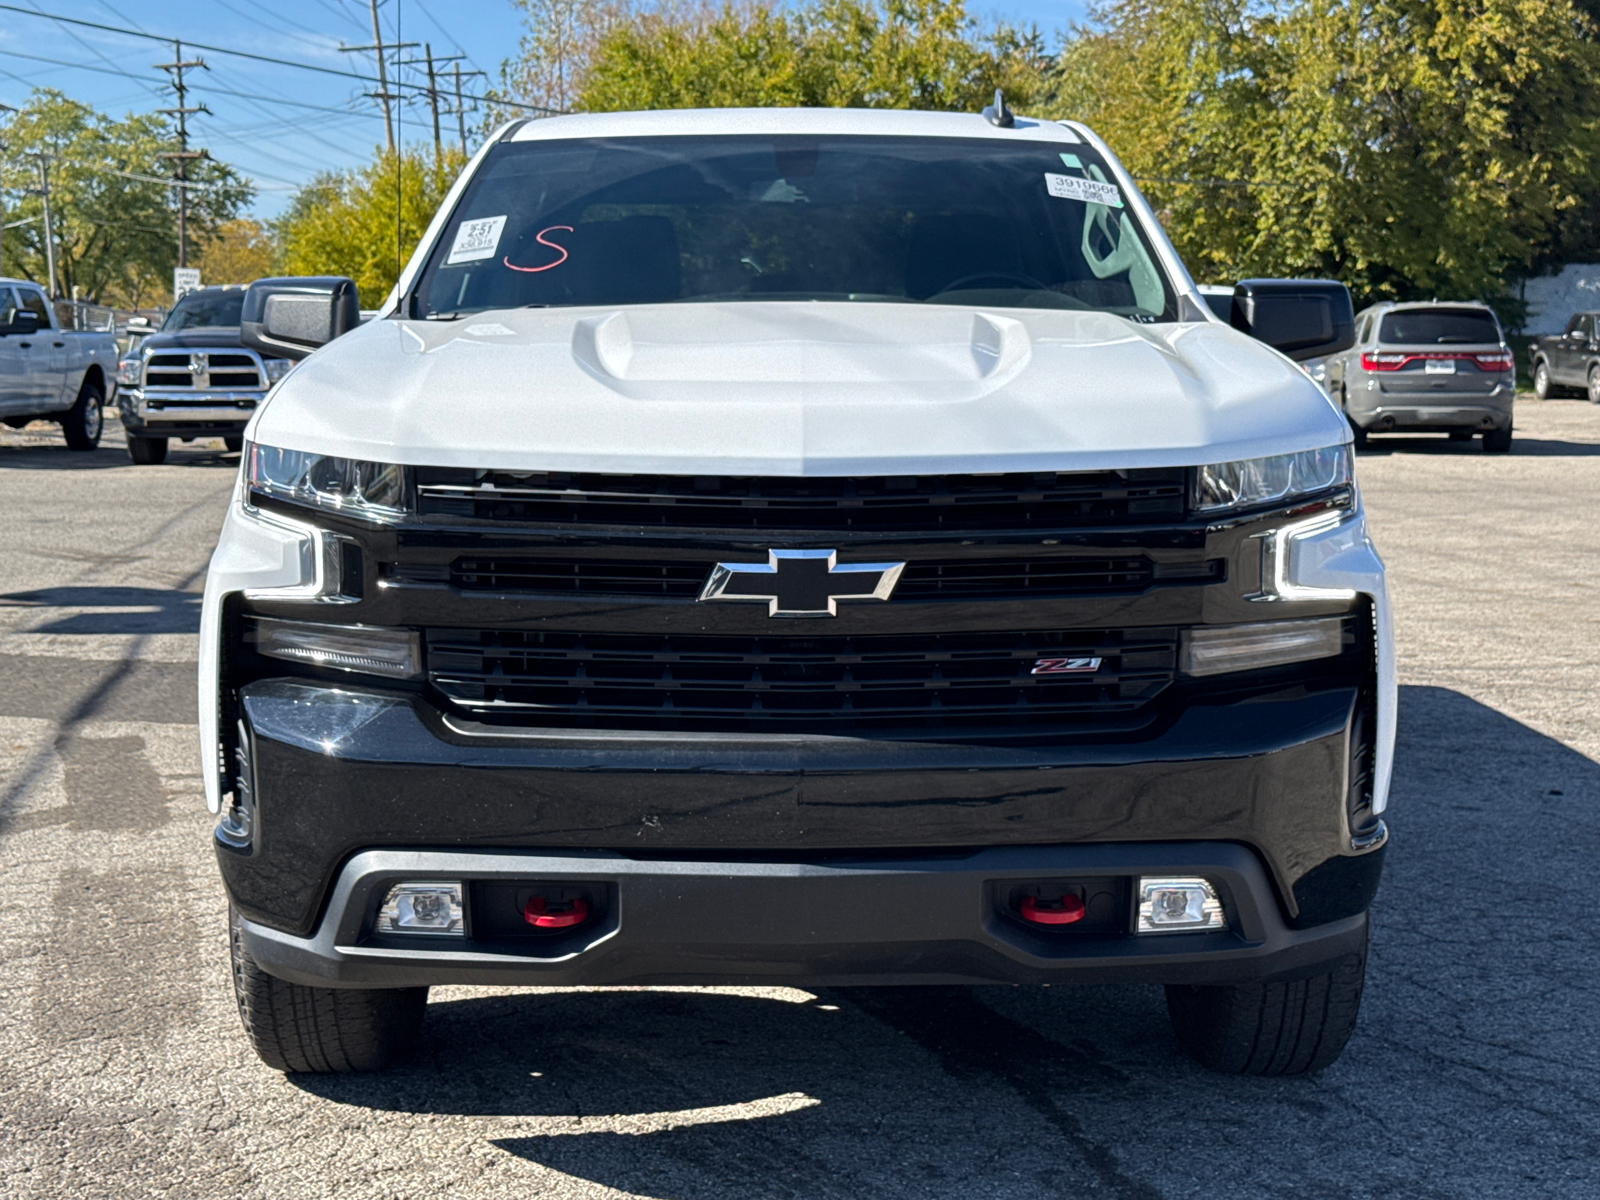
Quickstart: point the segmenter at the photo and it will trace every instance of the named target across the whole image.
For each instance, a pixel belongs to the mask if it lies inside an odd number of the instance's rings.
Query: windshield
[[[937,138],[728,136],[534,142],[499,146],[488,156],[448,223],[414,294],[412,316],[443,317],[495,308],[703,301],[830,300],[917,302],[1106,311],[1144,322],[1175,319],[1175,300],[1143,233],[1098,155],[1083,145]]]
[[[222,327],[239,327],[244,293],[242,289],[212,292],[192,292],[182,298],[168,315],[161,328],[161,332],[175,332],[197,328]]]
[[[1422,309],[1393,312],[1384,317],[1380,326],[1379,341],[1386,344],[1409,345],[1461,344],[1485,344],[1498,345],[1501,341],[1500,331],[1493,314],[1480,309]]]

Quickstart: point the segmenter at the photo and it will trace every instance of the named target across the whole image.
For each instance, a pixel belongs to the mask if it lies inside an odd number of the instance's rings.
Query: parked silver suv
[[[1501,454],[1511,449],[1515,389],[1514,360],[1494,311],[1480,302],[1384,303],[1363,310],[1356,319],[1356,346],[1327,360],[1327,387],[1353,427],[1357,446],[1365,445],[1368,434],[1387,432],[1448,432],[1453,440],[1468,440],[1481,431],[1484,451]]]

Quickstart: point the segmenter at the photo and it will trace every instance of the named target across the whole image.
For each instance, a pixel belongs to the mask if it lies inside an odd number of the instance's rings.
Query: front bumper
[[[240,436],[265,395],[264,391],[197,392],[179,389],[130,388],[125,392],[120,408],[121,418],[127,432],[135,436],[192,438],[190,437]]]
[[[987,848],[1087,847],[1098,843],[1233,842],[1258,854],[1283,921],[1298,928],[1344,919],[1364,910],[1377,886],[1379,841],[1353,840],[1345,801],[1346,771],[1358,698],[1355,686],[1291,687],[1279,695],[1189,706],[1164,731],[1135,741],[949,742],[787,735],[661,735],[487,730],[449,722],[419,696],[274,679],[249,684],[241,695],[255,810],[254,835],[247,852],[218,843],[218,859],[231,899],[249,919],[303,937],[316,930],[347,861],[370,850],[438,851],[487,850],[559,855],[600,850],[635,858],[687,857],[726,864],[748,859],[814,862],[846,852],[929,859]]]
[[[373,851],[352,858],[341,872],[325,917],[308,937],[286,933],[248,919],[243,922],[244,950],[270,974],[311,986],[392,987],[427,985],[849,985],[1092,982],[1220,984],[1309,975],[1362,947],[1365,911],[1307,930],[1292,929],[1282,918],[1268,877],[1254,855],[1236,844],[1192,843],[995,848],[946,859],[913,858],[795,863],[638,860],[612,854]],[[433,877],[488,883],[532,880],[586,884],[609,897],[599,915],[575,929],[512,939],[373,936],[370,917],[394,881]],[[1040,930],[1005,915],[1003,898],[1017,882],[1064,876],[1124,877],[1199,874],[1213,881],[1230,919],[1226,932],[1109,936]]]

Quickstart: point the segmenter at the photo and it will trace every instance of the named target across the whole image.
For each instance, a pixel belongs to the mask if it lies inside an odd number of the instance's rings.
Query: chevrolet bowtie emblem
[[[769,550],[767,563],[719,563],[712,569],[699,597],[700,601],[768,602],[769,617],[836,617],[838,600],[888,600],[906,564],[902,563],[839,564],[836,550]]]

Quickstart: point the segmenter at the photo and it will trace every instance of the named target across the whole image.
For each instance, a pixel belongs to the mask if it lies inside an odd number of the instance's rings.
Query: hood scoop
[[[914,321],[897,320],[894,306],[863,306],[849,321],[825,312],[797,314],[795,305],[769,308],[757,302],[720,308],[711,327],[699,306],[615,313],[579,320],[573,332],[573,356],[591,375],[621,383],[872,384],[891,379],[902,384],[999,384],[1026,365],[1033,351],[1027,329],[1018,320],[953,308],[935,315],[921,307]]]

